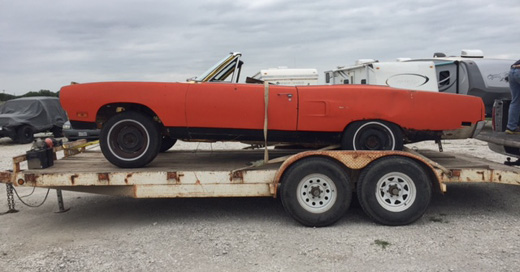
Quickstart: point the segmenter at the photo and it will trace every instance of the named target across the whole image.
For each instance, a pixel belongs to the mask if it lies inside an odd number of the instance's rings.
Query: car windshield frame
[[[240,60],[241,53],[231,53],[231,54],[222,59],[202,74],[192,80],[196,82],[209,82],[215,80],[218,75],[218,80],[224,80],[225,78],[221,78],[223,70],[226,70],[225,74],[226,78],[231,74],[227,72],[232,69],[238,68]],[[235,66],[232,68],[230,66],[230,65]]]

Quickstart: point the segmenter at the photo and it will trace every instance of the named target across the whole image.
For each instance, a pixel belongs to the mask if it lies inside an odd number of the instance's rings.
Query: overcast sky
[[[352,65],[356,59],[371,58],[390,62],[399,57],[423,58],[432,56],[434,52],[444,52],[450,55],[460,55],[461,49],[481,49],[487,57],[520,59],[520,0],[469,0],[465,1],[423,0],[322,1],[310,0],[280,1],[276,0],[257,0],[175,1],[171,0],[151,1],[116,0],[0,0],[0,91],[18,95],[43,89],[55,91],[71,82],[120,81],[183,81],[204,71],[231,51],[242,52],[245,64],[242,76],[251,76],[261,69],[283,66],[291,68],[317,68],[323,82],[323,71],[342,65]]]

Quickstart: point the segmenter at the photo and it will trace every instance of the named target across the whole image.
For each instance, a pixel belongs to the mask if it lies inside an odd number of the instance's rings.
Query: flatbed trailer
[[[13,189],[22,186],[56,189],[61,199],[61,190],[144,198],[245,197],[280,197],[285,210],[296,220],[306,226],[327,226],[339,220],[349,208],[353,193],[357,193],[357,197],[365,213],[376,222],[387,225],[402,225],[412,223],[421,217],[427,209],[433,192],[446,192],[448,183],[473,182],[487,182],[520,185],[520,169],[496,163],[483,159],[460,154],[427,150],[386,151],[294,150],[269,150],[270,160],[263,163],[265,152],[261,150],[232,150],[212,151],[172,150],[160,154],[151,164],[144,168],[127,169],[119,168],[106,161],[100,151],[88,150],[79,145],[55,148],[56,152],[64,149],[65,157],[55,161],[53,166],[43,169],[21,169],[20,164],[27,159],[25,155],[13,157],[13,169],[0,172],[0,183],[6,183],[9,207],[14,209]]]

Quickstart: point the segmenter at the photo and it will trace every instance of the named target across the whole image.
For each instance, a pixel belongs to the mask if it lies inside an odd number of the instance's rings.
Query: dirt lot
[[[358,205],[354,205],[340,222],[331,227],[321,228],[306,228],[293,221],[284,211],[279,200],[267,198],[205,199],[135,199],[64,192],[65,205],[72,209],[63,214],[54,213],[57,209],[56,193],[51,191],[46,202],[39,208],[25,207],[17,198],[16,203],[19,213],[0,216],[0,266],[3,271],[271,271],[520,271],[520,187],[496,184],[452,184],[445,195],[436,194],[424,217],[412,225],[400,227],[390,227],[378,225],[369,220]],[[464,152],[497,161],[504,161],[504,157],[488,150],[486,144],[477,140],[444,142],[444,150]],[[0,169],[10,169],[10,158],[29,149],[30,145],[17,145],[6,138],[0,141]],[[236,144],[193,144],[181,143],[175,149],[241,148]],[[38,189],[24,200],[31,203],[41,202],[48,190]],[[5,185],[1,184],[0,211],[6,211]],[[28,195],[32,191],[27,188],[18,188],[19,195]],[[435,149],[435,145],[427,143],[413,146]]]

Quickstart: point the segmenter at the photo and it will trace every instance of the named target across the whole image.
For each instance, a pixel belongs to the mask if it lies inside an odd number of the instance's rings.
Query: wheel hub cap
[[[298,186],[297,193],[297,198],[301,206],[306,210],[313,213],[320,213],[324,212],[328,210],[332,207],[336,200],[336,188],[333,182],[327,176],[320,174],[312,174],[307,176],[302,179]]]
[[[412,179],[403,173],[397,172],[393,172],[384,176],[378,181],[376,189],[376,198],[379,204],[388,211],[399,212],[406,210],[412,205],[416,197],[416,188]]]

